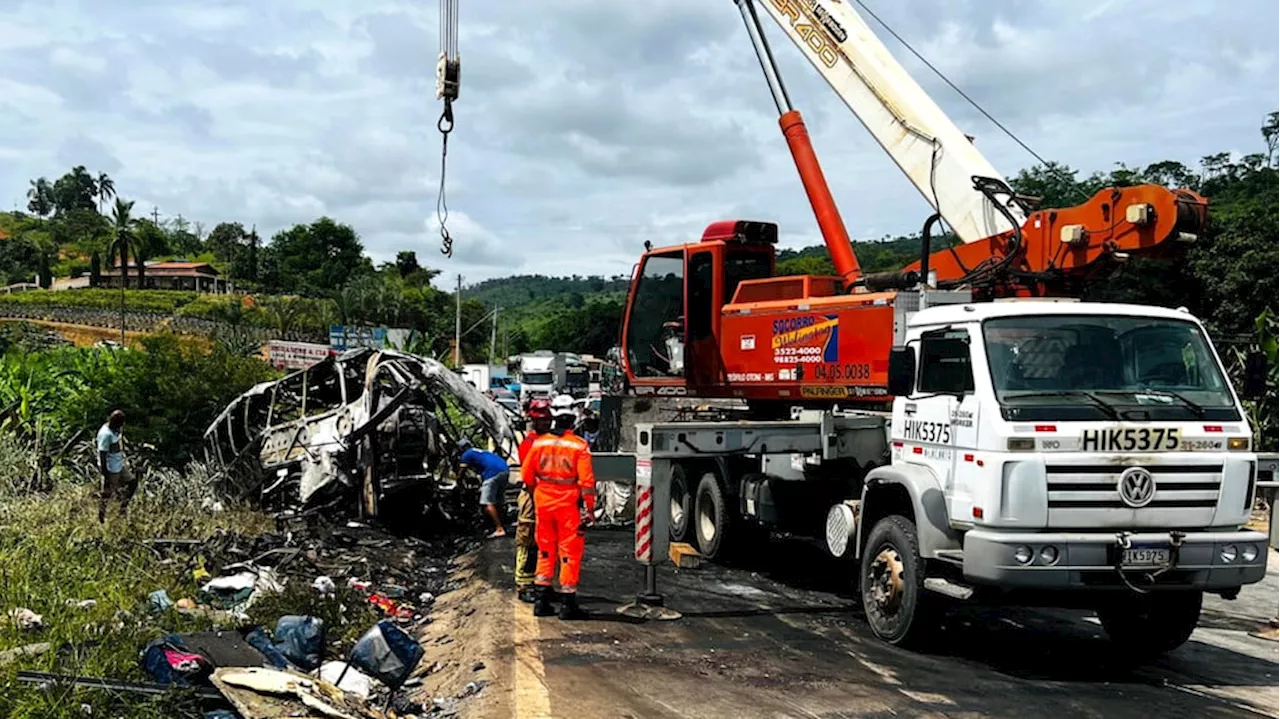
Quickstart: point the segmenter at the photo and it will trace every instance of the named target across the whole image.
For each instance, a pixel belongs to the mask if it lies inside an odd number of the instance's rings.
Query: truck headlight
[[[1014,553],[1014,557],[1017,562],[1021,564],[1029,564],[1032,560],[1034,556],[1032,548],[1028,546],[1023,545],[1016,548]]]
[[[1233,563],[1237,558],[1238,554],[1238,550],[1236,546],[1232,544],[1221,547],[1220,556],[1224,563]]]
[[[1057,548],[1051,545],[1041,547],[1040,554],[1040,559],[1045,564],[1052,565],[1057,562],[1059,555]]]
[[[1241,551],[1241,556],[1245,562],[1253,562],[1258,556],[1258,548],[1252,544],[1245,544]]]

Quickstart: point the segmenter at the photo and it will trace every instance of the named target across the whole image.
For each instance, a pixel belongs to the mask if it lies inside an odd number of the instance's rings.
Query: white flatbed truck
[[[1231,598],[1266,574],[1267,536],[1243,528],[1250,517],[1258,469],[1245,412],[1201,323],[1186,312],[1144,306],[1057,301],[1012,301],[934,306],[905,315],[890,362],[892,413],[794,409],[792,420],[661,422],[634,425],[635,454],[602,454],[596,459],[601,478],[627,479],[634,472],[637,497],[653,506],[636,527],[651,534],[652,546],[643,558],[651,566],[665,558],[667,540],[691,541],[710,559],[749,549],[772,530],[822,537],[832,555],[853,561],[866,615],[875,635],[892,644],[910,644],[927,637],[940,602],[950,599],[1093,607],[1110,637],[1129,652],[1158,653],[1180,646],[1195,628],[1204,591]],[[1248,393],[1263,378],[1251,372]]]

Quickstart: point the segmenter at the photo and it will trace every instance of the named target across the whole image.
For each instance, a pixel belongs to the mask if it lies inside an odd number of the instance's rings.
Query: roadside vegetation
[[[44,629],[23,629],[11,620],[0,623],[0,646],[6,649],[45,643],[49,648],[36,656],[22,656],[0,667],[0,717],[82,717],[81,702],[93,703],[94,715],[146,718],[200,716],[194,703],[180,694],[157,701],[101,692],[68,694],[43,691],[16,682],[15,672],[21,669],[140,681],[147,679],[138,662],[138,650],[166,632],[210,629],[211,621],[169,612],[159,618],[150,614],[145,605],[147,593],[163,587],[171,597],[194,596],[197,582],[192,572],[198,559],[186,556],[165,563],[144,540],[175,537],[205,540],[226,532],[253,536],[269,528],[263,516],[236,507],[215,513],[201,504],[211,498],[207,473],[156,470],[145,476],[126,522],[113,518],[103,526],[96,521],[95,476],[90,467],[54,466],[51,478],[36,477],[40,452],[10,433],[0,433],[0,610],[29,609],[42,617]],[[93,600],[93,606],[78,607],[83,600]]]
[[[221,504],[213,494],[211,473],[199,463],[177,469],[153,468],[144,475],[126,521],[118,518],[114,502],[106,525],[96,519],[97,474],[89,466],[55,465],[47,476],[36,475],[40,454],[30,443],[0,431],[0,612],[0,650],[45,645],[35,653],[0,662],[0,716],[16,719],[56,719],[87,716],[81,704],[92,706],[92,715],[126,719],[196,719],[205,716],[194,698],[180,690],[161,697],[88,690],[52,691],[17,682],[16,671],[23,670],[141,682],[151,681],[139,663],[139,650],[165,634],[213,630],[227,621],[211,615],[180,613],[174,608],[156,612],[148,606],[148,593],[163,588],[172,600],[195,597],[205,575],[227,559],[229,547],[251,548],[258,537],[275,529],[269,516],[241,506]],[[332,597],[322,597],[309,586],[290,581],[281,594],[264,597],[249,610],[249,624],[272,628],[277,617],[292,613],[324,618],[330,638],[347,646],[378,618],[370,605],[344,585]],[[25,629],[7,617],[14,609],[28,609],[41,616],[43,628]],[[170,539],[184,540],[184,544],[168,545]]]
[[[112,410],[121,409],[127,414],[126,435],[137,456],[149,455],[159,464],[178,466],[201,453],[201,438],[208,423],[233,398],[255,384],[278,376],[272,368],[256,357],[236,352],[222,342],[199,342],[169,334],[150,335],[128,349],[54,347],[34,348],[20,343],[9,346],[0,357],[0,430],[28,440],[55,460],[92,455],[91,439]],[[27,329],[26,337],[40,336]]]

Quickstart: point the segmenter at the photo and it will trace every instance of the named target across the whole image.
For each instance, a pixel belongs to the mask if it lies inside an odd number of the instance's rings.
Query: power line
[[[910,52],[936,75],[978,111],[1043,165],[1050,163],[1037,153],[1026,143],[960,88],[877,15],[861,0],[854,1]]]

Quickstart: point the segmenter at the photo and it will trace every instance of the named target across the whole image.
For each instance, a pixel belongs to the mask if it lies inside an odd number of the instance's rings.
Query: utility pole
[[[153,205],[153,212],[151,213],[153,220],[153,224],[159,227],[159,218],[158,207]]]
[[[499,308],[496,304],[493,313],[488,363],[492,365],[494,364],[496,349],[497,329]]]
[[[455,368],[461,367],[461,348],[460,344],[462,332],[461,303],[461,296],[463,276],[459,273],[457,277],[456,292],[455,336],[454,343],[453,363]]]

